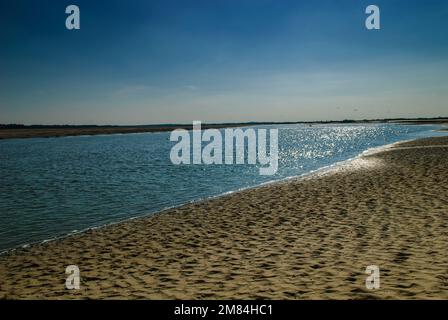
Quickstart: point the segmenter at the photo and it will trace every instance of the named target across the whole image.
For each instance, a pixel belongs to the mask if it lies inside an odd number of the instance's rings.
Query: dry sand
[[[61,240],[35,246],[0,257],[0,298],[60,298],[189,299],[219,298],[332,299],[416,299],[448,299],[448,138],[433,138],[398,145],[390,150],[364,157],[342,168],[306,179],[298,179],[248,190],[208,201],[184,206],[149,218],[139,219],[91,231]],[[76,291],[65,290],[65,267],[71,264],[77,264],[81,271],[81,289]],[[379,265],[381,273],[381,289],[366,290],[364,269],[369,265]]]

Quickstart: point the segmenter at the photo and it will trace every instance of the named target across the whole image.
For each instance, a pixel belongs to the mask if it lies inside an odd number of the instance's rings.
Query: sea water
[[[355,157],[367,149],[405,140],[437,135],[438,126],[428,125],[368,124],[304,125],[289,125],[259,126],[254,128],[279,128],[279,160],[277,173],[272,176],[259,175],[259,168],[255,165],[173,165],[170,160],[170,150],[174,143],[169,140],[169,132],[155,133],[20,139],[0,140],[0,251],[66,235],[70,233],[153,213],[193,201],[216,196],[269,182],[297,176]]]

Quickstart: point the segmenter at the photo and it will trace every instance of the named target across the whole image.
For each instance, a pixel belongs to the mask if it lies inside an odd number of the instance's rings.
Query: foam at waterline
[[[370,149],[365,150],[356,156],[352,158],[329,165],[312,171],[303,175],[302,178],[311,179],[325,176],[346,171],[363,170],[368,170],[380,167],[386,165],[382,159],[372,157],[368,157],[379,153],[392,150],[395,146],[405,142],[413,141],[419,139],[408,139],[381,146],[369,148]]]

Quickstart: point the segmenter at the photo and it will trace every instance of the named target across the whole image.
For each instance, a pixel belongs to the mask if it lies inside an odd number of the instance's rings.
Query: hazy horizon
[[[0,38],[2,45],[0,56],[0,123],[34,124],[115,125],[187,124],[197,119],[205,123],[321,121],[331,120],[436,117],[447,116],[448,86],[448,44],[446,20],[448,13],[448,2],[442,0],[352,1],[306,1],[242,0],[126,1],[41,1],[19,0],[0,3]],[[81,12],[81,30],[65,29],[65,8],[72,3],[78,5]],[[371,4],[377,5],[381,11],[381,30],[367,30],[364,25],[366,17],[365,8]]]
[[[292,123],[290,124],[311,123],[325,123],[332,122],[341,123],[345,121],[349,122],[352,121],[358,122],[369,121],[391,121],[395,120],[400,121],[400,120],[407,121],[420,120],[424,121],[439,120],[439,119],[444,120],[448,119],[448,116],[439,116],[437,117],[426,117],[404,118],[391,118],[349,119],[333,120],[335,119],[325,120],[321,120],[297,121],[293,120],[283,121],[255,121],[233,122],[202,122],[202,125],[241,124],[285,124]],[[93,126],[133,126],[137,127],[152,126],[191,126],[192,122],[188,123],[186,122],[172,123],[164,122],[162,123],[146,123],[126,124],[114,123],[110,124],[92,123],[50,123],[46,124],[36,123],[31,123],[27,124],[23,123],[0,123],[0,126],[46,126],[50,127],[53,126],[57,127],[72,126],[86,127]]]

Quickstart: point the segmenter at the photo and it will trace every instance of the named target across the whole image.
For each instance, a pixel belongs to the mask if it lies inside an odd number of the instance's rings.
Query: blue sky
[[[448,24],[448,1],[442,0],[361,0],[317,1],[255,0],[111,1],[99,0],[41,1],[9,0],[0,2],[0,123],[51,124],[138,124],[190,122],[195,119],[207,122],[326,120],[397,117],[448,116]],[[381,9],[381,30],[368,31],[365,27],[365,7],[374,3]],[[81,30],[65,30],[65,7],[70,4],[79,5],[81,13]]]

